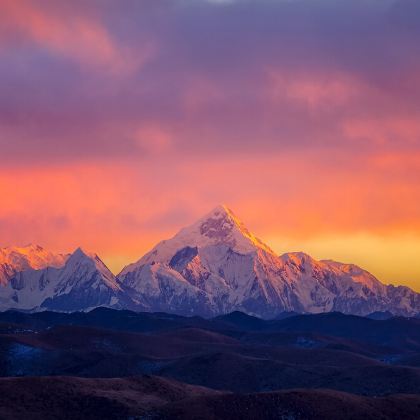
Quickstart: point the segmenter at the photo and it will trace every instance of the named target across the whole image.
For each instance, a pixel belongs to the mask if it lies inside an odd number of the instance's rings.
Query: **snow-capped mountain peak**
[[[71,253],[67,262],[69,264],[74,264],[82,262],[87,262],[95,265],[95,267],[100,266],[100,267],[105,265],[104,264],[97,255],[96,253],[89,251],[86,250],[80,247],[78,247],[72,254]]]
[[[96,254],[78,247],[70,256],[55,255],[36,245],[0,249],[0,286],[0,309],[49,310],[66,311],[87,310],[100,306],[207,316],[237,311],[268,318],[275,317],[284,311],[319,313],[333,311],[362,315],[378,311],[385,311],[404,316],[413,316],[420,312],[420,295],[406,287],[385,286],[370,273],[353,264],[345,264],[329,260],[318,261],[303,252],[293,252],[278,256],[266,245],[254,236],[228,207],[220,205],[191,225],[182,229],[170,239],[160,242],[137,262],[126,267],[116,278]]]
[[[172,238],[159,243],[147,254],[136,263],[130,265],[125,268],[120,275],[124,275],[126,272],[131,271],[136,267],[153,262],[163,263],[168,261],[179,251],[186,247],[194,247],[203,248],[211,246],[225,246],[240,254],[249,254],[261,250],[273,255],[276,255],[270,248],[248,230],[242,221],[225,205],[219,205],[210,212],[190,226],[183,228]]]
[[[0,248],[0,264],[9,264],[14,266],[18,269],[26,269],[30,268],[35,269],[41,269],[49,266],[58,267],[63,266],[69,255],[56,254],[49,251],[38,245],[30,244],[21,247],[17,246],[13,246],[2,248]]]
[[[382,284],[370,273],[352,264],[344,264],[331,261],[318,261],[303,252],[295,252],[278,256],[266,245],[254,236],[227,206],[220,205],[193,224],[180,230],[173,238],[161,242],[137,262],[126,267],[119,276],[119,283],[130,290],[134,301],[141,303],[146,309],[181,313],[216,314],[238,310],[264,317],[276,317],[281,311],[315,312],[339,311],[362,315],[379,310],[389,310],[394,313],[409,315],[420,311],[420,295],[406,288],[396,288]]]
[[[117,282],[114,275],[112,273],[98,256],[97,254],[83,249],[79,246],[70,256],[65,265],[64,273],[68,272],[72,274],[78,271],[82,268],[84,272],[99,272],[103,280],[107,286],[114,290],[120,290],[120,287]],[[66,276],[63,274],[64,278]]]
[[[0,284],[4,284],[6,282],[17,273],[23,271],[32,269],[37,270],[43,269],[47,267],[53,267],[58,268],[63,267],[69,256],[62,254],[57,254],[47,250],[38,245],[29,244],[25,246],[9,246],[11,247],[0,248]]]
[[[237,251],[243,253],[253,252],[257,247],[271,253],[275,254],[268,246],[250,232],[244,224],[227,206],[222,204],[218,206],[205,216],[190,227],[184,229],[180,231],[189,234],[198,232],[202,236],[208,238],[214,244],[224,244],[228,245]]]
[[[25,260],[23,270],[12,272],[0,286],[0,310],[9,309],[29,310],[34,311],[47,309],[59,311],[71,311],[86,310],[101,306],[114,306],[118,304],[118,298],[122,290],[115,277],[98,256],[94,253],[78,248],[66,258],[64,264],[57,267],[48,264],[51,262],[47,257],[44,268],[37,266],[32,267],[29,263],[34,260],[34,255],[38,256],[49,255],[47,251],[38,246],[32,246],[25,247],[19,255],[28,255],[33,257],[29,262]],[[14,247],[12,253],[16,252],[22,249]]]

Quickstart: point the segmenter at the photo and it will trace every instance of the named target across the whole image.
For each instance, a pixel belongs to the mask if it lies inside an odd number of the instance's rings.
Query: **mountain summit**
[[[236,215],[226,206],[220,205],[193,224],[180,230],[175,236],[158,244],[136,262],[127,266],[116,278],[96,254],[78,248],[70,255],[53,254],[36,245],[0,249],[0,310],[15,308],[25,310],[85,311],[99,306],[190,315],[212,316],[238,311],[265,318],[274,318],[283,312],[317,313],[335,311],[358,315],[366,315],[376,312],[389,312],[396,315],[411,316],[420,314],[420,295],[408,288],[384,285],[371,274],[357,266],[328,260],[318,261],[303,253],[289,253],[279,256],[248,230]]]
[[[222,244],[230,247],[236,251],[244,253],[254,252],[257,247],[273,254],[275,253],[266,245],[249,231],[241,220],[225,205],[219,205],[208,214],[189,227],[183,229],[174,237],[181,241],[195,240],[198,246],[217,245]]]
[[[3,248],[0,248],[0,284],[7,284],[8,280],[19,272],[26,270],[33,269],[39,270],[48,267],[62,267],[69,256],[61,254],[56,254],[46,250],[42,246],[31,244],[21,247],[15,246]]]
[[[175,255],[177,251],[185,247],[196,247],[201,248],[213,246],[227,247],[239,253],[244,254],[252,253],[259,249],[263,250],[274,255],[274,252],[260,240],[254,236],[228,207],[224,205],[219,205],[210,212],[190,226],[181,229],[175,236],[170,239],[162,241],[136,263],[125,268],[121,274],[123,274],[138,266],[153,262],[163,263]]]
[[[330,261],[317,261],[303,253],[291,253],[278,256],[266,245],[252,234],[229,208],[221,204],[192,225],[182,229],[172,238],[161,242],[137,262],[126,267],[118,277],[120,284],[129,292],[133,299],[142,309],[190,314],[211,315],[231,312],[236,310],[263,317],[274,317],[283,311],[314,312],[339,311],[361,315],[387,310],[400,315],[412,315],[420,311],[420,296],[406,287],[385,286],[369,273],[356,266]]]
[[[31,246],[31,249],[24,248],[23,257],[15,256],[14,261],[18,263],[14,267],[0,289],[0,310],[10,309],[31,310],[35,311],[48,309],[68,312],[88,309],[103,305],[110,306],[117,304],[117,295],[122,291],[114,276],[96,254],[90,253],[78,248],[70,255],[62,258],[56,256],[40,247]],[[29,260],[23,259],[27,255],[31,256]],[[14,248],[13,255],[17,252],[18,248]],[[22,257],[25,264],[20,264]],[[32,265],[33,261],[38,263]]]

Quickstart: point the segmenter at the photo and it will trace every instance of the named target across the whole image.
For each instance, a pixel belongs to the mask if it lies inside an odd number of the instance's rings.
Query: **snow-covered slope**
[[[192,225],[183,229],[171,239],[161,242],[137,262],[126,267],[118,277],[122,285],[127,289],[134,300],[150,310],[175,312],[185,314],[199,314],[208,315],[227,312],[252,292],[254,279],[253,265],[256,253],[271,260],[278,259],[270,248],[250,233],[239,219],[226,206],[218,206],[210,213]]]
[[[59,311],[68,311],[87,310],[99,306],[117,306],[118,296],[121,292],[121,288],[112,274],[96,254],[88,253],[79,248],[69,256],[64,265],[60,267],[48,267],[40,269],[29,269],[18,272],[5,283],[0,286],[0,310],[13,308],[23,310],[38,310],[49,309]]]
[[[243,254],[252,253],[258,248],[274,255],[274,252],[260,240],[250,233],[243,223],[238,219],[230,209],[223,205],[219,205],[215,209],[192,225],[182,229],[171,239],[162,241],[158,244],[148,253],[137,262],[126,267],[121,273],[122,276],[147,263],[156,262],[162,263],[167,262],[181,249],[187,246],[192,247],[204,248],[217,245],[226,246],[236,252]]]
[[[0,248],[0,285],[4,285],[11,278],[19,272],[31,269],[39,270],[48,267],[62,267],[65,263],[69,256],[70,255],[56,254],[46,250],[38,245],[29,244],[29,245],[22,247],[13,246],[13,247]]]
[[[384,285],[368,272],[354,265],[328,261],[317,261],[303,253],[289,253],[279,256],[250,232],[231,210],[224,206],[219,206],[192,225],[183,229],[171,239],[161,242],[137,262],[126,267],[116,279],[96,254],[86,252],[79,248],[72,255],[57,255],[33,245],[21,248],[13,247],[0,249],[0,310],[15,309],[35,311],[48,309],[59,311],[84,311],[100,306],[151,311],[162,311],[188,315],[197,314],[208,316],[221,314],[239,310],[250,314],[268,318],[275,317],[283,312],[312,312],[338,311],[360,315],[366,315],[375,312],[389,312],[400,315],[411,316],[420,313],[420,295],[405,287],[397,287]]]
[[[317,261],[303,253],[289,253],[281,256],[283,263],[283,275],[296,285],[296,292],[300,301],[305,303],[305,312],[322,312],[335,311],[360,315],[367,315],[372,312],[382,312],[389,311],[395,314],[410,316],[420,312],[420,295],[408,288],[403,286],[395,287],[391,285],[384,285],[370,273],[353,264],[345,264],[329,260]]]
[[[302,253],[290,253],[279,257],[266,245],[256,238],[226,206],[219,206],[191,226],[183,229],[171,239],[161,242],[137,262],[126,267],[117,278],[126,291],[142,309],[190,314],[212,315],[238,310],[264,317],[273,317],[284,311],[309,312],[339,311],[362,315],[377,311],[387,311],[403,315],[410,315],[420,312],[420,295],[405,287],[385,286],[370,274],[356,266],[329,261],[317,261]]]

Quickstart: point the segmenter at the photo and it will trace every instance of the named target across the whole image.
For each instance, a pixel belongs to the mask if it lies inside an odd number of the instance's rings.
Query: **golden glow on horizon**
[[[289,238],[271,234],[271,235],[260,238],[279,255],[288,252],[296,252],[301,251],[307,253],[317,260],[330,259],[341,262],[355,264],[368,271],[385,284],[406,285],[420,293],[420,266],[417,262],[420,254],[420,237],[396,234],[392,236],[377,236],[369,234],[360,234],[336,236],[320,236],[304,239]],[[171,231],[161,237],[157,237],[149,242],[138,242],[135,247],[136,251],[129,250],[125,253],[106,253],[102,255],[102,259],[115,274],[119,273],[124,266],[137,260],[161,240],[171,237],[175,232]],[[282,231],[277,226],[274,231]]]
[[[420,253],[420,226],[418,222],[419,204],[417,197],[418,185],[414,183],[388,182],[388,178],[368,177],[363,170],[349,176],[336,170],[334,178],[328,176],[322,164],[307,160],[301,155],[267,159],[253,165],[255,172],[245,170],[251,163],[245,159],[220,161],[216,164],[197,160],[194,164],[185,165],[183,161],[171,161],[165,166],[157,166],[154,161],[143,162],[141,167],[124,164],[77,164],[43,167],[20,168],[0,170],[0,195],[9,199],[0,206],[1,246],[22,245],[32,242],[57,252],[69,252],[80,246],[95,252],[117,273],[124,265],[136,261],[159,241],[171,237],[182,227],[192,223],[212,209],[218,203],[225,201],[247,228],[277,253],[303,251],[318,259],[331,259],[358,264],[386,283],[401,284],[420,290],[420,265],[417,260]],[[178,185],[176,190],[166,183],[169,178]],[[254,174],[264,174],[264,189],[260,188],[262,179]],[[169,173],[162,172],[162,167],[169,168]]]
[[[330,259],[345,263],[353,263],[370,272],[385,284],[407,285],[420,293],[420,266],[419,262],[420,248],[420,236],[394,233],[390,235],[376,235],[364,233],[358,234],[349,234],[325,236],[319,236],[297,240],[292,238],[272,237],[266,238],[269,242],[280,254],[285,252],[300,251],[306,252],[316,259]]]
[[[354,1],[308,14],[300,5],[291,15],[289,2],[231,2],[232,14],[207,2],[197,9],[184,0],[165,2],[124,2],[124,6],[106,7],[100,2],[1,0],[0,9],[1,98],[0,139],[0,247],[36,243],[54,251],[69,252],[80,246],[98,253],[114,272],[139,258],[156,244],[207,213],[219,203],[225,202],[252,232],[277,253],[301,250],[316,257],[356,263],[384,281],[420,289],[420,155],[419,69],[416,33],[411,21],[411,2],[403,2],[396,8],[378,3],[365,9]],[[206,29],[216,27],[224,41],[221,49],[219,36],[208,38]],[[367,36],[350,38],[355,31]],[[240,16],[244,25],[235,25]]]

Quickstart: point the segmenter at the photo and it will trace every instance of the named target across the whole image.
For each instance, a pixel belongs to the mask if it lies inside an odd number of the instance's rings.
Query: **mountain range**
[[[191,226],[182,229],[172,238],[161,242],[136,262],[127,266],[115,277],[97,255],[79,248],[71,254],[55,254],[35,245],[0,249],[0,310],[15,309],[32,312],[51,310],[62,312],[85,311],[101,306],[119,309],[154,312],[158,311],[186,315],[212,316],[238,311],[265,318],[276,318],[285,312],[316,313],[335,311],[364,316],[375,312],[406,316],[414,316],[420,313],[420,294],[404,286],[385,285],[368,272],[353,264],[345,264],[329,260],[317,261],[305,253],[287,253],[280,256],[249,231],[230,209],[221,204]]]

